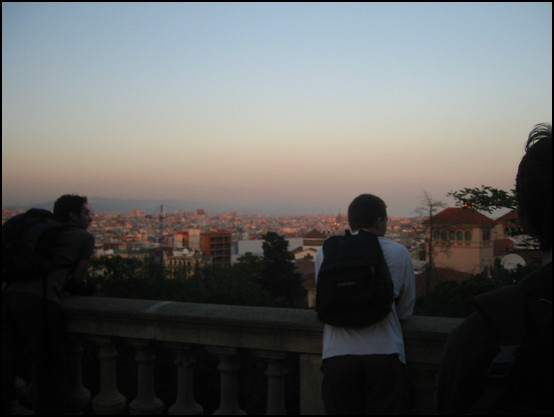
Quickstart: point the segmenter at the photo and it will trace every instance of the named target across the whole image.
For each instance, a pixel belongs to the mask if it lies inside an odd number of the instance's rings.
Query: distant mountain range
[[[155,214],[160,212],[160,206],[163,205],[163,210],[168,212],[183,211],[192,211],[205,207],[197,206],[195,202],[187,202],[183,200],[171,199],[123,199],[96,197],[92,197],[88,199],[94,211],[102,213],[125,213],[129,212],[133,209],[139,210],[147,214]]]
[[[175,199],[125,199],[98,197],[88,197],[89,203],[93,210],[100,213],[129,213],[132,209],[136,209],[148,214],[155,214],[160,212],[160,206],[163,206],[163,210],[167,212],[185,211],[194,211],[198,209],[204,209],[205,211],[218,212],[222,211],[222,207],[212,203],[197,202],[193,202]],[[48,201],[34,204],[16,205],[9,207],[13,208],[21,209],[36,208],[40,208],[52,210],[55,201]],[[227,207],[226,211],[230,211]]]
[[[185,211],[194,211],[201,209],[208,213],[221,213],[234,211],[240,213],[278,214],[285,212],[290,212],[291,208],[289,202],[273,203],[263,202],[258,204],[234,203],[227,203],[225,204],[214,202],[189,201],[176,199],[125,199],[98,197],[89,197],[89,202],[93,211],[100,213],[120,213],[125,214],[130,213],[133,208],[141,211],[146,214],[160,214],[160,205],[163,205],[163,210],[169,213]],[[54,201],[48,201],[46,202],[31,204],[12,205],[8,208],[24,209],[33,208],[41,208],[52,210]],[[303,213],[310,212],[305,207],[298,207],[298,213]]]

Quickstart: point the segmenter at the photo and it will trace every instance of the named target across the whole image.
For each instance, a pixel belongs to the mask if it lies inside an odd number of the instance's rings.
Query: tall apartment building
[[[175,232],[174,239],[174,248],[177,249],[187,248],[193,250],[197,250],[201,251],[203,255],[211,257],[213,265],[231,266],[231,253],[232,233],[226,230],[202,231],[199,229],[188,229],[190,230]]]
[[[189,229],[184,231],[179,231],[174,234],[173,245],[174,249],[184,249],[184,248],[201,251],[200,242],[200,236],[203,230],[199,229]]]
[[[200,232],[200,249],[204,255],[212,256],[212,262],[214,265],[229,266],[231,265],[231,249],[232,237],[231,232],[224,230],[219,230],[215,231]]]

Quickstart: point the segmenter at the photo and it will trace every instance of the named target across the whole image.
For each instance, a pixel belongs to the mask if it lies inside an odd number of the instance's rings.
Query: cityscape
[[[207,231],[217,231],[229,233],[232,244],[232,254],[240,256],[238,242],[262,240],[262,236],[267,232],[271,231],[283,236],[289,240],[289,250],[293,251],[295,243],[301,246],[302,238],[312,231],[316,231],[326,236],[341,234],[348,228],[346,213],[303,215],[279,215],[239,214],[235,212],[217,213],[206,212],[202,209],[169,213],[163,210],[163,204],[159,214],[149,214],[133,208],[129,213],[94,213],[92,223],[89,230],[96,238],[96,255],[105,254],[111,249],[129,250],[159,248],[162,241],[164,249],[178,247],[175,237],[177,233],[192,229]],[[389,217],[387,236],[411,249],[419,244],[416,232],[424,218],[420,217],[407,218],[399,217]],[[14,215],[23,212],[25,209],[2,208],[2,223]]]
[[[190,271],[194,265],[210,265],[229,266],[248,253],[257,256],[263,256],[263,236],[269,231],[284,237],[288,242],[288,249],[294,257],[295,266],[308,293],[308,306],[312,306],[315,295],[314,262],[317,250],[329,236],[343,234],[349,229],[346,213],[302,215],[274,215],[246,214],[233,212],[213,213],[200,208],[192,211],[165,210],[161,203],[158,214],[147,213],[137,208],[117,213],[94,212],[92,223],[88,230],[95,236],[95,256],[117,256],[129,258],[149,259],[162,264],[168,278],[184,266]],[[484,272],[499,261],[505,269],[513,269],[519,265],[534,263],[537,251],[521,244],[521,238],[512,236],[514,213],[510,212],[495,219],[490,218],[478,212],[461,208],[446,208],[434,215],[434,265],[441,270],[435,284],[443,280],[467,280],[474,274]],[[405,246],[411,255],[419,295],[424,293],[423,283],[428,263],[429,224],[425,216],[409,217],[389,217],[386,236]],[[2,208],[2,223],[14,215],[23,212],[23,208]]]
[[[395,387],[380,400],[401,404],[393,395],[399,388],[410,404],[405,414],[487,413],[478,406],[501,404],[500,412],[551,413],[548,362],[551,350],[551,286],[551,242],[525,235],[523,229],[535,234],[539,215],[514,202],[459,198],[454,190],[495,191],[515,197],[515,182],[531,129],[552,120],[552,2],[422,3],[325,2],[313,3],[99,2],[2,2],[2,224],[31,208],[53,210],[54,198],[70,193],[88,197],[91,219],[90,234],[74,229],[58,241],[55,232],[31,238],[3,226],[3,354],[3,385],[3,414],[325,415],[327,390],[338,398],[338,385],[322,379],[327,370],[344,368],[349,378],[358,370],[374,379],[392,381]],[[394,300],[382,297],[387,319],[361,330],[324,327],[325,280],[320,278],[316,304],[316,258],[326,240],[348,231],[347,204],[360,193],[373,193],[386,203],[388,218],[385,236],[408,250],[379,237],[391,274]],[[351,275],[329,293],[364,295],[355,282],[380,290],[391,286]],[[500,397],[487,393],[470,409],[470,403],[484,386],[511,388]],[[29,266],[52,267],[52,271],[10,272],[24,262]],[[20,246],[31,246],[37,259],[19,256]],[[333,252],[325,252],[326,266],[333,265]],[[356,302],[339,302],[349,310],[356,311]],[[85,228],[84,209],[75,224]],[[349,360],[362,354],[363,367]],[[500,384],[486,384],[485,373]]]

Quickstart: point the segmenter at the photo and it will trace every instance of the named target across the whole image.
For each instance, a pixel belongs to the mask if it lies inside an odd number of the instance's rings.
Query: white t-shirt
[[[400,321],[409,319],[412,315],[415,302],[415,281],[411,259],[408,251],[404,246],[384,237],[379,237],[379,241],[393,281],[395,302],[391,312],[381,321],[371,326],[354,328],[339,327],[325,324],[323,336],[323,360],[334,356],[353,355],[384,354],[398,354],[401,362],[406,364],[404,344]],[[316,256],[315,271],[317,279],[323,260],[323,249],[319,248]]]

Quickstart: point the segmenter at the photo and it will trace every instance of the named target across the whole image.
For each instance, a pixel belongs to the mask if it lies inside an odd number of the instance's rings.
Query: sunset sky
[[[392,216],[410,216],[422,203],[423,192],[448,204],[447,191],[484,185],[511,190],[526,138],[534,124],[552,121],[552,3],[316,3],[2,3],[2,202],[4,206],[49,201],[60,195],[73,192],[91,197],[176,199],[217,204],[225,210],[266,214],[342,213],[355,196],[366,191],[383,197]]]

